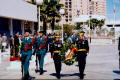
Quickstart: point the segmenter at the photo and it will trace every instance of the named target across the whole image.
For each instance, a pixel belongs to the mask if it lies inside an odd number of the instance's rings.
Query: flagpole
[[[116,40],[116,31],[115,24],[115,20],[116,14],[114,13],[116,13],[115,2],[114,0],[114,12],[113,10],[114,14],[113,13],[114,17],[113,23],[114,33],[114,37]]]

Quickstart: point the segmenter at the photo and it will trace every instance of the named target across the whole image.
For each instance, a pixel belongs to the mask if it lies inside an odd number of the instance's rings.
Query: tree
[[[48,0],[44,0],[43,4],[40,6],[40,20],[43,21],[43,30],[46,34],[47,26],[47,24],[48,20],[47,22],[48,18],[48,12],[49,14],[48,4],[49,4]]]
[[[98,20],[95,18],[94,18],[90,20],[90,29],[94,29],[98,26],[101,28],[104,24],[104,20]],[[89,20],[88,19],[87,24],[89,24]]]
[[[60,30],[61,28],[61,26],[57,24],[56,24],[54,29],[56,30]]]
[[[90,29],[95,29],[96,25],[97,27],[98,21],[96,18],[94,18],[90,20],[90,25]],[[87,21],[88,22],[89,24],[89,21]]]
[[[43,21],[43,30],[46,34],[47,27],[47,23],[50,22],[51,24],[52,29],[54,29],[55,26],[55,22],[59,22],[61,17],[59,13],[59,11],[63,5],[64,4],[59,4],[59,0],[44,0],[43,4],[41,6],[40,11],[41,13],[40,14],[41,18],[40,16],[41,19],[39,20]],[[32,5],[33,4],[36,4],[36,0],[31,0]]]
[[[49,10],[48,17],[49,17],[52,29],[53,30],[54,30],[55,24],[55,22],[59,22],[61,17],[59,11],[63,6],[63,4],[59,4],[59,1],[57,0],[51,0],[49,4],[48,3],[49,8],[48,6]]]
[[[77,22],[79,23],[76,23],[75,29],[78,30],[78,29],[82,29],[82,22]]]
[[[101,28],[104,24],[104,20],[103,19],[98,21],[98,25],[100,28],[101,30]]]
[[[73,26],[68,24],[64,24],[63,26],[64,34],[65,36],[65,32],[68,36],[72,35]]]

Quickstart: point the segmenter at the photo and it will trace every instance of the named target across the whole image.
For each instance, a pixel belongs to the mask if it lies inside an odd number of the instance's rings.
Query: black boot
[[[25,75],[23,79],[24,80],[29,80],[29,73]]]
[[[84,74],[80,74],[80,79],[83,80],[84,78]]]
[[[60,79],[60,73],[57,73],[57,77],[56,75],[57,79]]]
[[[35,71],[37,74],[38,70],[38,67],[36,67]]]
[[[43,68],[40,68],[40,75],[43,75]]]

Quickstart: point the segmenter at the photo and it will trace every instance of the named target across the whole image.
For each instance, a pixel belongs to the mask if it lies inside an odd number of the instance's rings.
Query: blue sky
[[[113,19],[114,18],[113,15],[114,3],[116,8],[116,14],[115,12],[116,16],[115,19],[118,20],[120,20],[120,0],[107,0],[107,18],[109,19]]]

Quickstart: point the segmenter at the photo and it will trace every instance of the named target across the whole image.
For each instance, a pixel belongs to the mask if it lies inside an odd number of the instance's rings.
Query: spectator
[[[14,44],[14,40],[13,36],[10,36],[10,42],[9,40],[10,46],[10,56],[14,56],[12,55],[15,54]]]
[[[2,37],[2,48],[1,52],[5,52],[5,50],[7,46],[7,37],[5,32]]]
[[[74,31],[71,37],[73,45],[74,44],[75,44],[77,37],[77,36]]]
[[[14,35],[14,40],[15,52],[15,57],[18,57],[19,47],[20,43],[19,38],[19,32],[16,32],[15,37]]]

